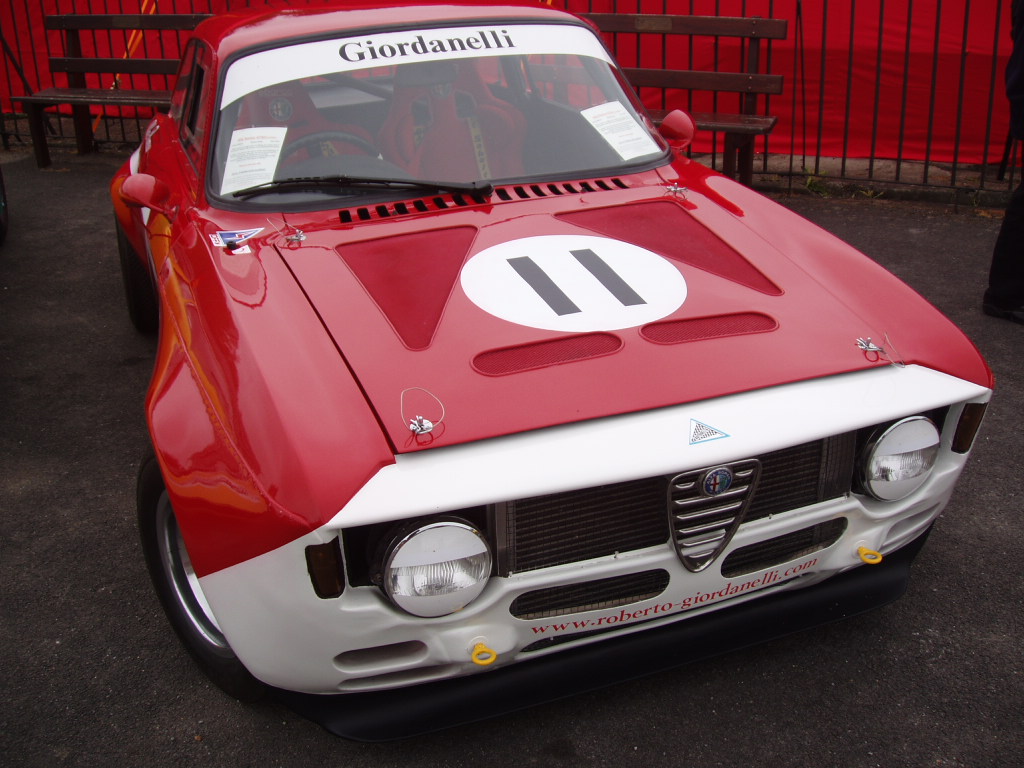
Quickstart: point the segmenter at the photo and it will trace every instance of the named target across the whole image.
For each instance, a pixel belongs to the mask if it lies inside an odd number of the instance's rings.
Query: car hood
[[[305,235],[276,244],[348,364],[397,453],[468,442],[571,422],[651,409],[900,362],[920,362],[955,375],[986,379],[986,370],[970,343],[933,308],[877,265],[805,221],[733,182],[708,174],[681,185],[653,171],[643,176],[572,184],[502,188],[485,204],[457,197],[342,211],[342,220],[292,215],[287,219]],[[947,339],[939,350],[929,340],[937,334]]]

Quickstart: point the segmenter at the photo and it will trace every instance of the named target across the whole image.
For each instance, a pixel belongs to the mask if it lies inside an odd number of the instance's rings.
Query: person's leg
[[[988,287],[984,295],[983,308],[986,314],[1024,323],[1024,182],[1014,192],[1007,207],[1003,223],[994,248]]]

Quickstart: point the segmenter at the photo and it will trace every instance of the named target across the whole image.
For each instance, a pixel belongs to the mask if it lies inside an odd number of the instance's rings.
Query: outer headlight
[[[425,525],[395,540],[386,551],[383,572],[383,584],[386,594],[396,606],[411,614],[422,617],[439,617],[458,611],[473,601],[484,590],[491,571],[491,554],[488,544],[479,531],[467,523],[458,521],[441,521]]]
[[[888,428],[868,447],[863,468],[863,487],[870,495],[882,501],[895,501],[905,498],[922,486],[932,471],[938,454],[940,439],[939,431],[931,420],[921,415],[901,420]]]

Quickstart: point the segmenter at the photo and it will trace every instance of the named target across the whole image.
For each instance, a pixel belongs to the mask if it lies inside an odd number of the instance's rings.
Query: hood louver
[[[341,224],[351,224],[440,211],[477,205],[568,195],[627,189],[628,185],[619,178],[608,178],[581,181],[538,184],[508,185],[495,188],[492,197],[487,201],[468,195],[457,194],[433,196],[407,201],[392,202],[371,206],[344,209],[338,212]]]

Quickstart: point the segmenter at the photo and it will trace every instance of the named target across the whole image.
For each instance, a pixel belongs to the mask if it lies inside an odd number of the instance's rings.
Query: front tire
[[[115,221],[119,257],[129,318],[136,329],[145,334],[153,334],[159,329],[159,309],[157,296],[148,270],[130,243],[120,223]]]
[[[180,640],[212,682],[234,698],[244,701],[259,700],[265,692],[265,686],[251,675],[234,653],[223,634],[208,604],[186,548],[155,456],[151,454],[144,458],[140,468],[137,491],[138,521],[142,546],[151,579],[166,615]]]
[[[0,169],[0,245],[4,242],[8,229],[9,215],[8,200],[2,172]]]

